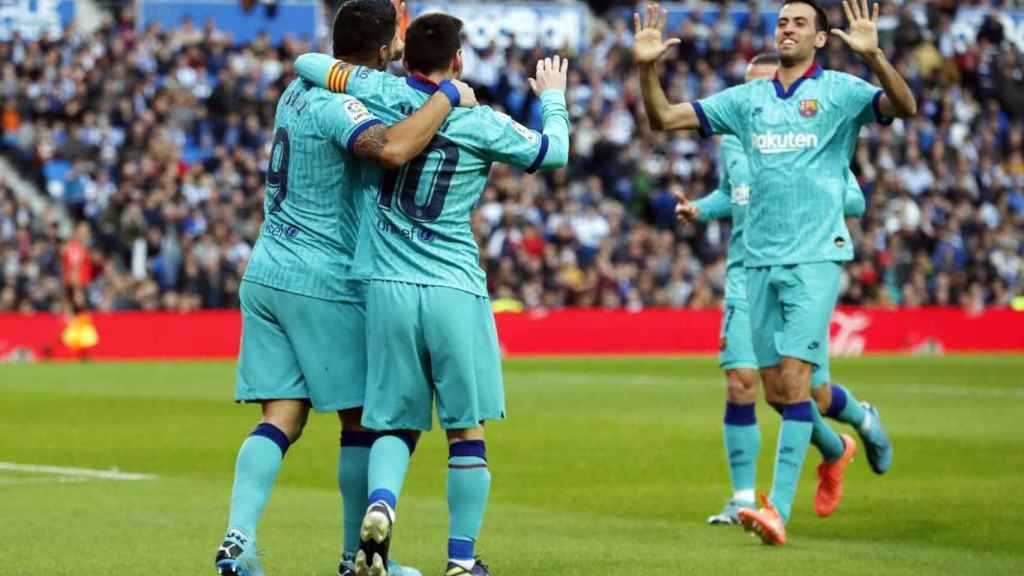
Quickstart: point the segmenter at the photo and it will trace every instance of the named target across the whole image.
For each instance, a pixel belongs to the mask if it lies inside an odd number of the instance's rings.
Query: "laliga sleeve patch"
[[[531,143],[536,143],[538,140],[538,135],[534,132],[526,127],[518,123],[519,122],[512,121],[512,126],[514,130],[518,133],[524,138]]]
[[[352,99],[347,101],[344,105],[345,111],[350,121],[354,124],[359,124],[373,118],[372,114],[367,109],[360,101]]]
[[[503,112],[496,112],[495,115],[502,121],[507,123],[521,136],[529,142],[533,144],[537,143],[539,139],[537,133],[533,131],[512,119],[509,115]]]

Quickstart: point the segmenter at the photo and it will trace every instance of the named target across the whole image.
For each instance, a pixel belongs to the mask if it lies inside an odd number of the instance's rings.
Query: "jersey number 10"
[[[399,170],[388,170],[383,173],[378,200],[379,206],[386,210],[392,209],[396,190],[400,180],[401,186],[398,195],[398,203],[401,210],[410,219],[421,222],[431,222],[440,217],[459,159],[460,150],[454,142],[441,135],[436,135],[428,146],[422,153]],[[426,202],[422,205],[417,203],[417,194],[427,161],[431,154],[436,152],[440,154],[440,161],[434,171],[428,174],[428,179],[432,178],[430,189]]]

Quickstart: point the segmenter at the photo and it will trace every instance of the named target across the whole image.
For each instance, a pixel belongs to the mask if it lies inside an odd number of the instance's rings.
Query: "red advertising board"
[[[631,355],[712,354],[718,352],[720,312],[716,310],[649,310],[641,312],[589,310],[563,310],[546,312],[504,313],[496,315],[501,346],[507,356],[566,355]],[[836,310],[831,331],[831,346],[833,355],[914,352],[1024,352],[1024,313],[994,308],[975,314],[959,309],[930,308],[910,310],[846,309]],[[241,323],[238,311],[208,311],[184,314],[128,312],[90,315],[99,342],[85,354],[92,359],[230,359],[237,355]],[[62,338],[69,318],[40,314],[36,315],[0,315],[0,358],[71,359],[80,356],[65,345]]]

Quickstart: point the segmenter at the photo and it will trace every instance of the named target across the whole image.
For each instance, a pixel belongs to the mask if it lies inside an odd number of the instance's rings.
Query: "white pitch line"
[[[84,477],[70,476],[54,476],[31,476],[23,478],[0,478],[0,486],[22,485],[27,484],[60,483],[80,483],[89,481],[89,479]]]
[[[5,470],[17,472],[49,474],[53,475],[84,478],[90,478],[125,481],[153,480],[157,477],[151,474],[122,472],[115,469],[109,470],[102,470],[52,466],[14,463],[10,462],[0,462],[0,470]]]

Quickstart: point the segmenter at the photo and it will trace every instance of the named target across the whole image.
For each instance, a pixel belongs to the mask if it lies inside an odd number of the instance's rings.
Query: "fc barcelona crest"
[[[800,103],[800,115],[806,118],[810,118],[816,116],[818,112],[818,104],[816,100],[802,100]]]

